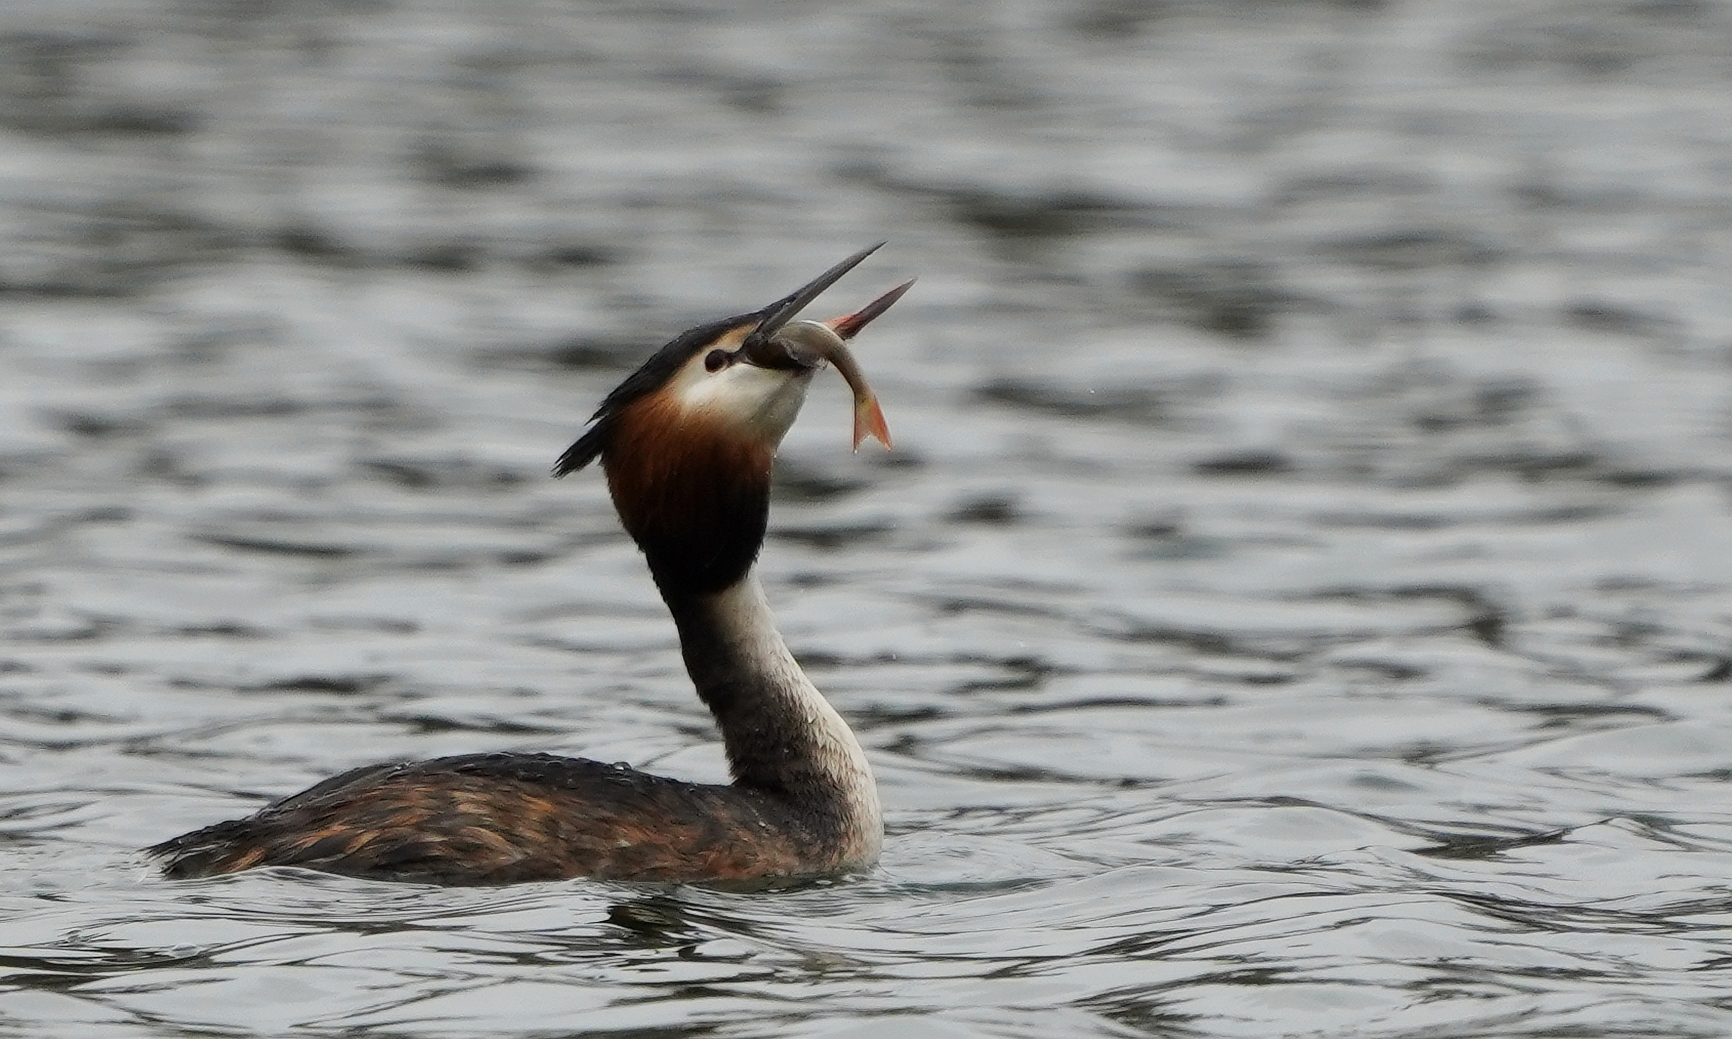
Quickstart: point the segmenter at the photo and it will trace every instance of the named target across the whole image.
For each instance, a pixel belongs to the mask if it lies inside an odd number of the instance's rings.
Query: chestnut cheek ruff
[[[660,349],[606,396],[592,418],[593,425],[558,458],[553,469],[555,478],[583,469],[603,454],[613,436],[615,423],[626,409],[663,389],[687,362],[699,353],[717,346],[737,346],[756,324],[758,316],[749,314],[709,323],[688,330]]]
[[[622,523],[645,555],[657,586],[666,594],[703,594],[722,590],[742,580],[755,562],[766,532],[773,447],[717,417],[682,409],[663,395],[652,395],[634,402],[615,416],[601,461]]]

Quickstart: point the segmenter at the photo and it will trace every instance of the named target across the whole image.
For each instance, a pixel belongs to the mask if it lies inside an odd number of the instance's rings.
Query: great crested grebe
[[[151,848],[171,877],[204,877],[277,864],[372,878],[451,884],[487,884],[580,877],[665,881],[723,880],[834,874],[867,867],[877,859],[883,838],[881,812],[871,769],[852,731],[803,673],[779,634],[753,569],[766,529],[772,457],[798,413],[814,372],[833,362],[855,391],[855,447],[869,434],[890,446],[881,410],[844,343],[894,303],[913,282],[900,285],[855,313],[824,322],[793,320],[802,308],[880,246],[850,256],[800,289],[763,309],[692,328],[664,346],[604,399],[588,430],[558,459],[553,474],[563,476],[600,459],[619,518],[647,559],[651,575],[673,616],[689,676],[721,729],[733,783],[697,784],[651,775],[621,765],[536,753],[488,753],[358,767],[268,806],[250,817],[207,826]]]

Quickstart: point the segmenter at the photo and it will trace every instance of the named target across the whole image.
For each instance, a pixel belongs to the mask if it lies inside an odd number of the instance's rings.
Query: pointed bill
[[[752,338],[768,338],[794,318],[819,295],[843,276],[883,246],[886,242],[880,242],[858,252],[838,263],[799,289],[761,311],[762,316],[752,333]]]

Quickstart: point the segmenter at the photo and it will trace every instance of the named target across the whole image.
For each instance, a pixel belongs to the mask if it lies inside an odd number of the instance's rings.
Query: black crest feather
[[[552,471],[556,478],[580,470],[595,461],[608,447],[614,419],[632,403],[654,392],[668,382],[688,360],[729,331],[756,322],[763,312],[756,312],[704,324],[685,331],[655,353],[605,397],[591,419],[591,427],[557,459]]]

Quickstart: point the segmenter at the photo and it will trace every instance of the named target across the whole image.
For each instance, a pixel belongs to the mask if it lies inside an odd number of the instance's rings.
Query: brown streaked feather
[[[249,817],[192,832],[150,850],[169,859],[167,874],[177,877],[213,876],[266,865],[300,866],[346,875],[450,884],[486,884],[579,877],[671,881],[726,880],[805,875],[834,869],[835,863],[811,861],[800,849],[818,846],[815,821],[803,819],[793,806],[765,795],[723,786],[693,785],[581,759],[496,754],[432,760],[414,765],[361,769],[348,787],[325,786],[319,797],[297,795]]]
[[[266,849],[259,847],[255,847],[233,859],[231,864],[230,871],[240,871],[252,868],[260,864],[265,857]]]

